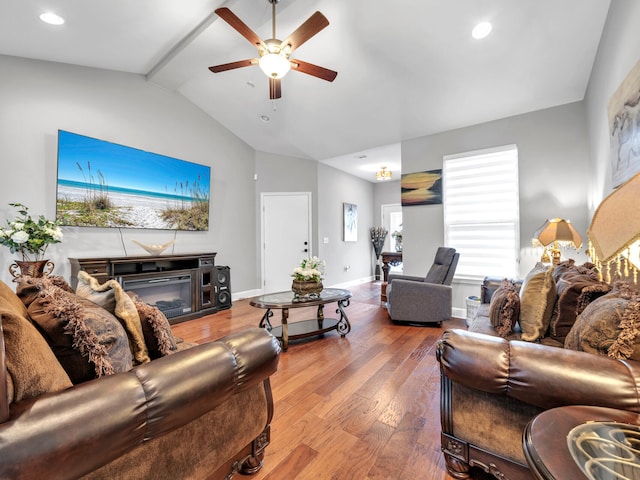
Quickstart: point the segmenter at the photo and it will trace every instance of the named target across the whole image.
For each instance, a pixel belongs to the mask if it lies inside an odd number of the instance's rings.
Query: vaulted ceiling
[[[0,18],[0,54],[11,55],[141,74],[151,83],[176,92],[193,102],[256,150],[321,161],[372,181],[374,171],[384,164],[397,172],[400,166],[399,141],[581,100],[584,96],[610,2],[606,0],[396,0],[281,0],[277,5],[277,38],[284,39],[318,9],[331,24],[295,51],[295,57],[339,72],[333,84],[293,70],[282,80],[282,99],[269,101],[268,79],[256,65],[213,75],[206,67],[257,56],[255,47],[214,13],[215,8],[227,6],[264,40],[271,37],[271,4],[266,0],[111,0],[107,2],[67,0],[6,0]],[[471,30],[481,20],[493,23],[492,33],[483,40],[472,39]],[[51,27],[37,18],[46,9],[65,17],[65,25]]]

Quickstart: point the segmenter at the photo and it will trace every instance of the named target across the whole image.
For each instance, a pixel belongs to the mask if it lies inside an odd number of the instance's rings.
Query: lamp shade
[[[617,260],[620,255],[627,257],[634,263],[639,263],[637,254],[640,241],[640,172],[624,183],[603,200],[597,209],[587,232],[590,243],[589,252],[593,260],[605,265]],[[640,269],[640,264],[635,266]]]
[[[580,235],[575,229],[569,220],[565,220],[557,217],[545,221],[543,225],[535,232],[533,240],[534,246],[546,246],[557,243],[563,246],[573,246],[577,251],[582,245],[582,240]]]

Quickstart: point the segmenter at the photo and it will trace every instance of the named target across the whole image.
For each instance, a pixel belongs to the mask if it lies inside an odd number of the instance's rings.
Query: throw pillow
[[[73,383],[77,384],[97,377],[130,370],[132,366],[132,357],[127,336],[121,324],[111,313],[94,303],[59,287],[45,277],[37,279],[23,277],[17,288],[18,296],[32,299],[27,309],[31,319],[42,333],[53,352]],[[34,289],[38,290],[39,294],[33,298]]]
[[[599,281],[597,272],[579,267],[565,272],[557,279],[557,300],[549,327],[549,336],[563,343],[576,320],[578,315],[583,311],[590,302],[610,291],[611,287],[607,283]]]
[[[494,293],[491,299],[489,310],[489,315],[491,324],[501,337],[506,337],[511,334],[518,320],[520,311],[520,300],[516,286],[509,279],[504,279]]]
[[[28,319],[27,310],[16,295],[5,283],[0,281],[0,315],[5,351],[5,362],[7,374],[8,399],[9,403],[15,402],[25,399],[39,396],[45,393],[61,391],[72,386],[71,381],[42,336]]]
[[[100,284],[97,279],[84,271],[80,271],[77,276],[78,282],[76,289],[77,294],[101,306],[120,319],[127,333],[132,354],[137,364],[149,362],[150,358],[138,312],[134,303],[117,281],[113,280]]]
[[[174,353],[178,351],[177,341],[173,334],[170,324],[167,318],[158,308],[139,300],[133,292],[127,292],[131,298],[139,315],[145,342],[149,352],[149,356],[154,359]]]
[[[520,313],[519,322],[522,332],[521,340],[530,341],[536,341],[543,337],[547,331],[555,303],[556,295],[556,286],[552,276],[553,269],[544,265],[543,263],[538,262],[525,278],[520,291]]]
[[[607,355],[614,358],[640,360],[640,295],[632,290],[629,285],[622,282],[617,282],[609,293],[591,302],[580,315],[565,340],[565,348],[601,355]]]

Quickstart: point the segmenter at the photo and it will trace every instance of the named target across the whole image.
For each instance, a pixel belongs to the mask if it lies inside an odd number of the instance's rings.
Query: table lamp
[[[589,255],[600,271],[603,278],[609,283],[614,274],[619,278],[630,278],[637,286],[638,274],[640,267],[640,172],[625,182],[604,199],[597,209],[587,232],[589,242],[588,251]]]
[[[540,246],[545,247],[542,256],[541,261],[545,263],[549,263],[549,258],[548,251],[551,251],[553,265],[559,265],[561,254],[559,247],[567,247],[572,246],[577,250],[582,246],[582,240],[580,234],[575,230],[570,221],[556,217],[545,221],[541,227],[537,229],[532,240],[533,247]]]

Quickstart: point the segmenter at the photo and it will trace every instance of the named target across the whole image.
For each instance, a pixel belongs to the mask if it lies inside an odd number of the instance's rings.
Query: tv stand
[[[170,255],[86,258],[69,258],[71,265],[71,286],[75,289],[77,285],[77,275],[79,271],[85,271],[94,277],[101,283],[114,279],[127,291],[135,292],[142,300],[161,309],[172,324],[214,313],[231,306],[230,302],[217,303],[218,289],[227,289],[225,297],[230,297],[229,285],[218,285],[215,262],[216,253],[198,253]]]

